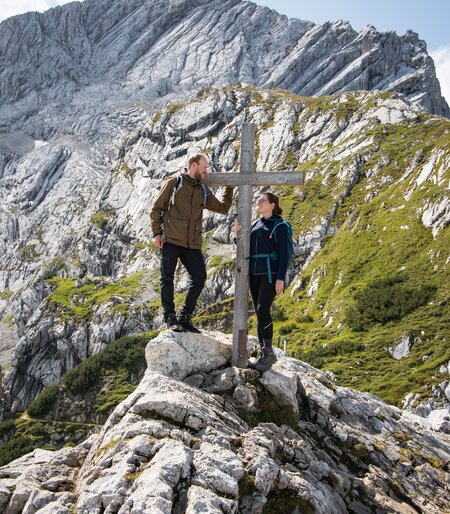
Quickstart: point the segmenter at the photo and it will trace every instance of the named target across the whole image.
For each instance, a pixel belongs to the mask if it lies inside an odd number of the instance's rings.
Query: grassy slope
[[[429,180],[413,191],[411,197],[405,201],[404,197],[434,149],[441,149],[448,155],[450,151],[449,141],[450,121],[423,115],[419,123],[410,122],[399,125],[379,125],[367,132],[366,137],[374,137],[373,145],[366,154],[360,170],[362,175],[370,171],[383,159],[385,164],[376,176],[377,183],[387,176],[394,178],[390,185],[370,187],[367,179],[361,180],[338,209],[332,226],[339,229],[336,235],[325,239],[322,250],[302,273],[304,287],[292,297],[285,296],[276,302],[290,321],[300,319],[299,323],[277,322],[275,330],[288,331],[288,348],[293,355],[308,360],[324,369],[332,371],[338,376],[338,383],[374,393],[391,403],[400,404],[404,395],[412,391],[430,395],[430,384],[441,382],[445,377],[437,372],[440,366],[450,360],[449,279],[446,262],[450,240],[447,226],[434,240],[430,229],[424,227],[421,221],[421,209],[427,199],[435,200],[444,196],[445,190]],[[435,285],[436,291],[429,303],[398,319],[368,327],[364,332],[353,332],[345,323],[347,313],[354,300],[355,292],[363,290],[376,279],[396,276],[401,272],[405,278],[405,285],[413,289],[423,284]],[[298,235],[302,233],[301,220],[328,210],[325,199],[333,189],[329,185],[320,187],[313,180],[311,189],[305,184],[305,205],[291,207],[290,212]],[[410,333],[418,334],[423,342],[413,347],[412,356],[399,361],[391,358],[386,349],[401,336]],[[397,182],[417,154],[422,153],[422,162],[405,183]],[[317,294],[311,300],[306,294],[311,278],[317,276],[317,271],[321,273]],[[378,193],[369,202],[364,198],[371,189]],[[288,191],[285,197],[289,208],[292,201],[292,192]],[[305,314],[312,318],[312,322],[304,323]],[[330,315],[334,317],[331,324],[325,327]],[[326,350],[320,347],[325,344],[332,346]],[[318,205],[318,198],[322,198],[322,205]]]
[[[147,342],[156,336],[158,332],[150,332],[132,336],[126,336],[116,340],[99,353],[88,358],[64,376],[60,385],[53,385],[45,389],[29,406],[26,412],[16,419],[9,419],[0,423],[0,466],[5,464],[37,448],[54,449],[77,444],[94,431],[98,431],[114,408],[134,391],[146,370],[145,349]],[[73,421],[83,417],[83,424]]]
[[[372,143],[359,153],[360,179],[348,197],[338,207],[332,225],[338,233],[325,239],[322,249],[301,274],[303,285],[291,296],[292,287],[275,301],[275,333],[286,337],[290,354],[336,374],[339,384],[372,392],[389,402],[399,404],[406,392],[417,391],[429,396],[431,384],[441,382],[444,377],[438,373],[439,366],[450,359],[449,340],[450,330],[448,273],[445,266],[449,247],[448,226],[433,240],[431,230],[424,227],[420,219],[422,206],[429,199],[437,200],[445,194],[444,188],[428,180],[413,191],[407,201],[404,197],[434,150],[439,149],[448,157],[450,121],[420,114],[416,119],[393,125],[372,124],[353,138],[369,139]],[[144,363],[143,351],[150,334],[144,334],[134,342],[124,337],[76,368],[63,379],[61,402],[70,402],[76,408],[85,410],[88,402],[93,415],[105,416],[132,391],[142,370],[136,371],[135,366]],[[355,154],[336,162],[333,152],[337,149],[328,144],[306,163],[298,150],[288,149],[280,159],[280,170],[286,166],[304,169],[309,175],[303,189],[289,187],[280,189],[285,215],[293,224],[295,237],[304,235],[331,211],[347,183],[337,175],[343,168],[355,166]],[[284,103],[294,106],[297,118],[292,130],[298,138],[302,133],[302,125],[310,116],[327,113],[337,122],[350,121],[392,96],[388,94],[351,93],[344,96],[314,99],[300,98],[283,91],[260,92],[252,88],[240,88],[251,95],[250,114],[264,110],[268,121],[257,131],[257,150],[262,130],[272,130],[276,110]],[[405,280],[398,286],[412,292],[424,283],[436,288],[430,301],[397,319],[383,323],[368,324],[365,331],[353,331],[346,321],[358,291],[365,291],[375,279],[395,277],[400,273]],[[116,283],[101,286],[92,284],[76,288],[74,280],[51,277],[56,287],[49,300],[63,319],[90,320],[92,309],[113,295],[132,296],[140,290],[142,277],[138,274]],[[17,442],[0,446],[0,461],[3,453],[6,461],[34,447],[52,443],[42,433],[51,433],[58,385],[41,394],[29,408],[35,417],[4,422],[0,427],[0,437]],[[394,361],[386,350],[401,336],[410,333],[418,335],[423,342],[414,346],[411,356],[400,361]],[[230,311],[231,301],[226,300],[224,305],[214,305],[215,322]],[[418,155],[420,162],[410,177],[403,183],[397,181]],[[208,263],[210,272],[230,263],[215,256]],[[319,276],[317,293],[311,298],[306,295],[310,282]],[[66,418],[57,423],[67,422],[69,434],[75,429],[70,420]],[[126,314],[128,303],[115,306]],[[364,177],[377,168],[381,169],[370,179]],[[391,183],[382,186],[382,177],[390,177]],[[250,321],[251,332],[255,333],[255,321],[253,317]],[[368,192],[373,192],[373,199],[365,198]],[[177,303],[182,302],[182,295],[177,295]],[[202,315],[202,322],[206,322],[207,312]],[[330,315],[334,319],[327,326]]]

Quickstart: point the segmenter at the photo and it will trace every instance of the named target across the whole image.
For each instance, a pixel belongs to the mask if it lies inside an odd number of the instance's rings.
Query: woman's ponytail
[[[268,192],[263,193],[266,195],[270,203],[276,204],[275,205],[273,209],[273,215],[281,215],[283,211],[279,204],[279,198],[275,194]]]

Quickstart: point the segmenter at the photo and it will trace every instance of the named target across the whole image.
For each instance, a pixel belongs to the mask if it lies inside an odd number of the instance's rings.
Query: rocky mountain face
[[[425,43],[412,31],[400,37],[394,32],[379,32],[370,25],[358,34],[348,23],[340,21],[320,25],[287,17],[267,8],[239,0],[216,1],[194,0],[172,0],[168,2],[135,0],[88,0],[54,8],[43,14],[30,13],[5,20],[0,27],[0,60],[3,70],[0,80],[0,133],[24,132],[35,139],[48,141],[63,137],[74,142],[101,140],[107,146],[115,146],[110,141],[124,120],[120,120],[119,109],[150,107],[154,100],[212,85],[222,85],[238,81],[266,88],[280,87],[304,96],[323,96],[351,90],[383,90],[403,93],[416,107],[428,112],[448,116],[450,112],[441,94],[431,58],[427,54]]]
[[[238,169],[240,126],[244,120],[257,123],[257,170],[302,168],[306,171],[306,187],[279,190],[287,218],[293,223],[296,242],[296,261],[289,273],[292,289],[277,305],[276,331],[288,336],[290,351],[336,373],[338,380],[384,395],[392,403],[399,403],[406,394],[413,393],[412,409],[433,397],[423,415],[448,405],[448,334],[444,320],[447,315],[446,292],[449,204],[445,189],[449,170],[448,120],[416,112],[404,98],[386,93],[349,93],[321,99],[298,97],[284,91],[267,91],[246,87],[231,86],[220,89],[207,89],[186,104],[172,104],[154,115],[120,147],[119,159],[109,173],[100,195],[63,228],[49,198],[26,217],[30,232],[28,244],[5,245],[4,259],[12,266],[20,254],[18,270],[4,266],[3,277],[20,288],[4,300],[20,332],[20,340],[5,382],[5,409],[21,412],[43,388],[58,382],[65,372],[121,335],[134,334],[159,326],[158,256],[149,243],[148,210],[163,178],[181,167],[188,152],[196,147],[210,152],[213,168],[231,172]],[[233,250],[229,243],[235,209],[227,217],[205,212],[205,246],[208,262],[208,283],[200,301],[205,325],[221,323],[233,293]],[[419,296],[421,303],[408,306],[365,333],[357,323],[350,331],[346,312],[354,301],[354,291],[369,287],[371,278],[394,276],[393,287],[401,281],[401,298]],[[403,337],[412,338],[412,357],[396,360],[386,351]],[[70,229],[70,238],[65,241],[65,259],[53,254],[61,240],[55,239],[55,232],[63,234]],[[23,294],[20,286],[23,271],[35,280],[29,295]],[[17,192],[19,178],[16,174],[2,191]],[[180,271],[176,292],[185,291],[187,276]],[[372,363],[385,361],[386,375],[379,376]],[[327,355],[317,346],[324,340],[331,344]],[[374,319],[361,320],[362,329],[370,329]],[[48,217],[44,225],[36,219],[36,211]],[[346,355],[334,364],[335,355]],[[18,215],[9,209],[10,219]],[[406,378],[399,381],[399,369]],[[421,282],[430,283],[422,290]]]
[[[116,408],[100,431],[76,446],[56,451],[36,450],[0,468],[0,509],[6,514],[55,514],[115,512],[122,514],[134,512],[239,513],[305,512],[318,513],[442,513],[450,507],[448,488],[449,436],[432,431],[428,423],[420,417],[386,404],[373,395],[338,386],[324,373],[303,362],[284,356],[280,351],[273,369],[260,375],[255,371],[229,367],[232,337],[219,333],[181,334],[165,331],[149,342],[146,349],[147,370],[138,388]]]

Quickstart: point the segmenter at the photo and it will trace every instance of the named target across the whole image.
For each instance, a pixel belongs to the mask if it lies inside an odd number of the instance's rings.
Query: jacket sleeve
[[[205,205],[206,209],[222,214],[227,214],[230,208],[232,203],[233,193],[233,188],[230,186],[226,186],[223,192],[221,200],[218,200],[208,188],[208,194]]]
[[[161,233],[161,217],[164,211],[168,206],[173,189],[177,180],[175,176],[171,176],[165,180],[160,191],[155,200],[151,209],[150,214],[150,220],[151,230],[152,234],[156,234]]]
[[[289,262],[289,249],[288,230],[287,225],[283,223],[275,229],[274,237],[275,243],[278,249],[279,258],[278,265],[277,280],[283,280],[284,282]]]

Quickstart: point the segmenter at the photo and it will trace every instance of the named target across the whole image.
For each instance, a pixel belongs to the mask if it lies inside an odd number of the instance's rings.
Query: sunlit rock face
[[[278,360],[272,369],[261,375],[254,370],[230,367],[231,337],[220,333],[182,334],[165,331],[148,343],[146,354],[148,368],[138,388],[116,408],[100,431],[76,447],[53,451],[37,450],[0,468],[0,505],[4,512],[27,513],[113,512],[202,513],[252,514],[266,512],[279,512],[289,506],[292,511],[341,514],[352,512],[426,512],[437,514],[448,510],[450,499],[447,489],[449,453],[448,436],[434,432],[424,419],[384,403],[372,395],[337,386],[322,372],[301,361],[286,357],[277,349]]]
[[[337,233],[336,217],[340,205],[363,183],[366,190],[364,202],[377,201],[378,196],[391,188],[402,187],[400,218],[405,204],[434,238],[438,238],[448,223],[449,211],[443,206],[441,217],[429,218],[430,202],[448,205],[445,193],[449,156],[446,145],[437,146],[429,158],[420,157],[421,131],[434,124],[441,130],[445,130],[446,119],[429,117],[421,122],[422,114],[399,95],[364,92],[345,93],[324,99],[309,99],[288,93],[236,85],[217,89],[207,89],[184,104],[172,104],[146,119],[138,130],[120,144],[119,157],[104,176],[95,175],[101,188],[98,194],[88,183],[93,179],[75,153],[67,153],[59,147],[49,144],[21,157],[14,172],[2,180],[0,191],[3,195],[6,214],[0,221],[4,244],[0,277],[5,291],[10,291],[1,301],[19,329],[19,342],[5,385],[9,406],[21,411],[45,386],[58,382],[61,376],[84,358],[97,352],[116,337],[157,328],[162,323],[145,304],[158,298],[159,255],[151,246],[148,213],[163,179],[183,167],[186,156],[194,148],[206,149],[211,156],[211,168],[227,172],[238,170],[240,129],[244,120],[255,123],[258,128],[258,150],[254,167],[259,170],[274,170],[313,163],[306,176],[306,181],[319,181],[328,192],[323,206],[315,207],[312,216],[296,218],[295,209],[291,209],[290,219],[302,227],[295,241],[296,261],[289,271],[289,281],[300,279],[300,274],[320,253],[324,239]],[[234,206],[226,216],[204,211],[204,224],[208,277],[199,305],[202,309],[233,296],[234,271],[233,264],[232,228],[236,213]],[[408,168],[394,178],[384,171],[390,163],[379,139],[394,134],[396,129],[412,131],[417,149],[415,160],[407,159]],[[442,193],[416,205],[412,199],[422,188],[437,186]],[[320,272],[314,272],[307,292],[312,302],[320,285]],[[181,271],[177,280],[177,292],[185,291],[188,282],[186,274]],[[59,169],[54,180],[41,177],[40,171],[47,170],[53,177],[52,165]],[[306,194],[299,190],[292,199],[301,207]],[[136,287],[124,286],[124,277],[135,277]],[[97,289],[112,292],[103,299],[97,297]],[[357,214],[349,212],[350,224]],[[401,223],[402,231],[407,231],[409,225]],[[225,319],[220,327],[230,328]],[[48,344],[56,349],[48,353]]]

